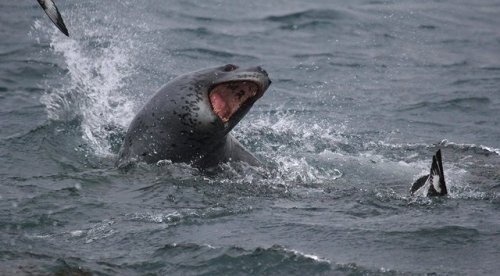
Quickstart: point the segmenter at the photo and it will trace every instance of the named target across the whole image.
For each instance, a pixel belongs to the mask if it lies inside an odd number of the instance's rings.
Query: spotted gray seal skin
[[[127,132],[122,145],[117,163],[118,167],[125,167],[136,162],[156,163],[161,160],[169,160],[173,162],[183,162],[204,168],[214,166],[222,162],[233,161],[243,161],[255,166],[261,163],[229,133],[245,115],[253,105],[265,92],[271,83],[266,71],[259,67],[247,68],[243,69],[233,65],[229,64],[224,66],[205,69],[179,76],[165,85],[149,100],[132,121]]]

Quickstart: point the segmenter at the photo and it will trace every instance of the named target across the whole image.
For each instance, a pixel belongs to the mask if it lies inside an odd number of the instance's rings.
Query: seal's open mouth
[[[259,91],[259,88],[257,84],[249,81],[236,81],[234,82],[229,82],[220,84],[216,86],[210,91],[209,96],[212,107],[213,110],[224,123],[228,122],[233,114],[237,112],[240,107],[246,102],[257,95]]]

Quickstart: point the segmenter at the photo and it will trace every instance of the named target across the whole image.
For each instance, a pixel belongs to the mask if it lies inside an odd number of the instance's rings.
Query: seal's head
[[[177,162],[190,162],[216,152],[220,153],[228,138],[228,133],[244,116],[258,99],[263,96],[271,82],[266,71],[259,67],[241,68],[231,64],[224,66],[206,69],[181,75],[168,83],[156,93],[135,117],[130,126],[125,138],[120,155],[120,164],[132,159],[138,159],[151,163],[164,159],[168,159]]]
[[[196,104],[198,111],[193,113],[200,115],[196,119],[204,123],[199,127],[204,128],[208,122],[213,126],[216,126],[225,133],[229,132],[244,116],[258,99],[264,95],[271,82],[266,71],[260,67],[242,68],[232,64],[228,64],[220,67],[206,69],[183,76],[192,79],[191,83],[198,99]]]

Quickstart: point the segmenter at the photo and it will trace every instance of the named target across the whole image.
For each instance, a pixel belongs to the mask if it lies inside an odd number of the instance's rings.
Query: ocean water
[[[64,37],[52,24],[35,1],[5,1],[0,2],[0,232],[0,275],[271,275],[380,275],[447,274],[496,275],[500,269],[500,27],[500,2],[492,0],[378,1],[221,0],[123,1],[56,1],[72,37]],[[270,167],[266,171],[239,164],[222,164],[216,173],[206,174],[184,164],[141,164],[126,173],[113,167],[121,141],[132,117],[158,88],[181,73],[231,63],[246,66],[260,65],[268,71],[274,83],[233,132],[236,137]],[[412,182],[429,170],[432,153],[441,148],[449,193],[445,198],[411,198],[408,192]]]

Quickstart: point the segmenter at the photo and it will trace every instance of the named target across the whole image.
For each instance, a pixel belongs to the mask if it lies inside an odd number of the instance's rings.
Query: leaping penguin
[[[57,26],[59,30],[69,37],[69,33],[67,29],[60,13],[53,0],[37,0],[38,2],[44,10],[53,23]]]
[[[441,150],[438,150],[434,156],[431,167],[430,174],[420,177],[412,186],[410,190],[411,195],[432,196],[444,196],[448,193],[445,181],[443,170],[442,160],[441,155]]]

